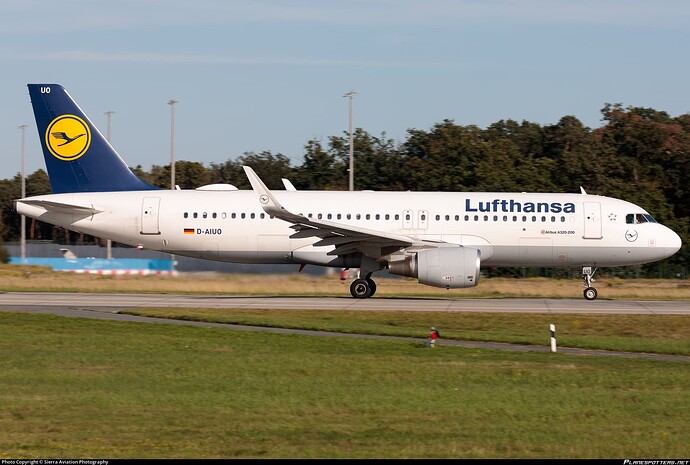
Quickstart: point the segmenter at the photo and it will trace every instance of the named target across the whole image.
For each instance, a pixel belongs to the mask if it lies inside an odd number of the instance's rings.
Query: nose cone
[[[682,245],[682,242],[680,236],[672,230],[665,227],[664,233],[658,245],[664,249],[664,259],[671,256],[678,252]]]

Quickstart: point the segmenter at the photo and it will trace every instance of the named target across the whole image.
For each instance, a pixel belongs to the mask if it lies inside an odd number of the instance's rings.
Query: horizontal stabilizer
[[[48,211],[55,211],[61,213],[81,213],[96,214],[103,211],[92,206],[88,206],[44,200],[36,199],[21,199],[16,202],[43,208]]]

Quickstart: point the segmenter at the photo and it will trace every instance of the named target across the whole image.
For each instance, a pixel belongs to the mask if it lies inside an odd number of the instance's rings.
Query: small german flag
[[[195,229],[191,228],[184,228],[184,234],[195,234]]]

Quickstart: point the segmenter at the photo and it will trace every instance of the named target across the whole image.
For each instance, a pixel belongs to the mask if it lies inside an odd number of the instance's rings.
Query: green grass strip
[[[688,363],[607,357],[589,357],[544,353],[518,353],[450,347],[426,348],[423,343],[289,335],[182,326],[107,321],[0,312],[0,455],[4,458],[425,458],[666,458],[690,456],[689,430]],[[443,330],[450,322],[432,321]]]

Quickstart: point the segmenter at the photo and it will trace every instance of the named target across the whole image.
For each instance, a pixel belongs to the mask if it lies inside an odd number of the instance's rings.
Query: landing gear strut
[[[585,288],[583,292],[584,298],[587,300],[595,300],[598,295],[597,290],[591,285],[594,281],[593,276],[596,271],[596,267],[593,271],[592,267],[583,267],[582,270],[583,280],[583,284]]]

